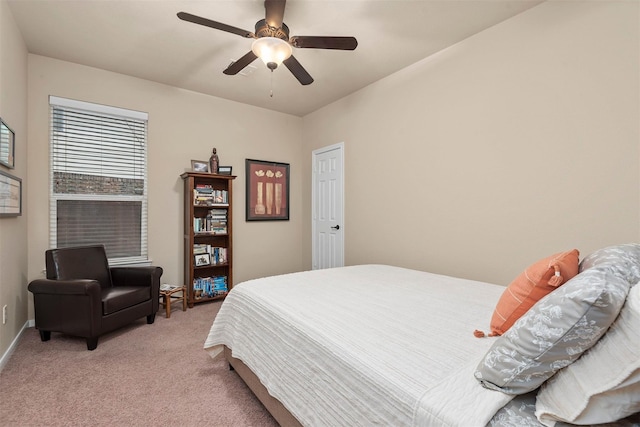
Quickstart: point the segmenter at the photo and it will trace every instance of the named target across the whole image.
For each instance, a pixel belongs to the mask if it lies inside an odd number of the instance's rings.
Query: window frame
[[[49,237],[50,247],[57,248],[57,204],[59,200],[125,201],[141,202],[140,243],[140,256],[116,257],[109,258],[109,265],[150,265],[148,254],[148,165],[147,161],[148,151],[148,113],[131,110],[53,96],[49,96],[50,129],[49,134]],[[144,122],[143,174],[143,191],[141,195],[89,194],[55,193],[54,184],[55,173],[54,168],[54,108],[58,108],[99,115],[103,117],[111,117]]]

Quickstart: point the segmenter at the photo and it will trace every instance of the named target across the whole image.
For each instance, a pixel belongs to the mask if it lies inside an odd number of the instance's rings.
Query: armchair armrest
[[[35,325],[40,330],[42,341],[49,340],[51,330],[92,339],[97,336],[101,328],[102,308],[100,283],[96,280],[88,279],[66,280],[44,279],[36,279],[29,283],[28,290],[33,293],[35,313]],[[88,349],[96,348],[94,344],[88,342]]]
[[[114,287],[121,286],[150,286],[154,288],[156,284],[159,292],[160,278],[163,272],[162,267],[152,266],[147,267],[110,267],[112,283]]]
[[[99,301],[101,288],[98,281],[89,279],[69,280],[36,279],[29,283],[28,290],[34,294],[67,295],[96,295]]]
[[[150,287],[150,292],[152,303],[152,313],[156,313],[159,307],[160,285],[160,279],[163,273],[163,268],[156,266],[151,266],[147,267],[111,267],[110,269],[113,287],[124,286],[133,286]]]

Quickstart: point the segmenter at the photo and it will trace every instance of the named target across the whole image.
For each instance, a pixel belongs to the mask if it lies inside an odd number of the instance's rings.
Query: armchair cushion
[[[134,286],[121,286],[102,289],[101,293],[102,305],[102,315],[108,315],[151,299],[150,287]]]

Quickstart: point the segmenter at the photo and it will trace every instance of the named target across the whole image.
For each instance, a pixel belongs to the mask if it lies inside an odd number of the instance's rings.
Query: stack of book
[[[228,194],[227,190],[215,190],[211,185],[203,184],[197,184],[193,190],[194,196],[194,205],[199,206],[228,205]]]
[[[211,209],[205,218],[194,217],[194,232],[198,233],[223,234],[227,234],[227,209]]]
[[[227,209],[211,209],[208,214],[207,218],[209,222],[210,231],[216,234],[227,234]]]

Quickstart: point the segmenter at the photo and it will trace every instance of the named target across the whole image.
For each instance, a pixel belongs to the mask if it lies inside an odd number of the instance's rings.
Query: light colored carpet
[[[96,350],[88,351],[84,339],[53,333],[49,342],[41,342],[38,331],[31,327],[24,333],[13,354],[0,375],[0,425],[9,426],[213,426],[277,426],[277,424],[234,371],[230,371],[225,360],[212,360],[202,347],[221,302],[199,304],[185,312],[181,311],[181,303],[174,303],[170,319],[161,307],[154,324],[147,326],[145,317],[124,328],[101,337]]]

